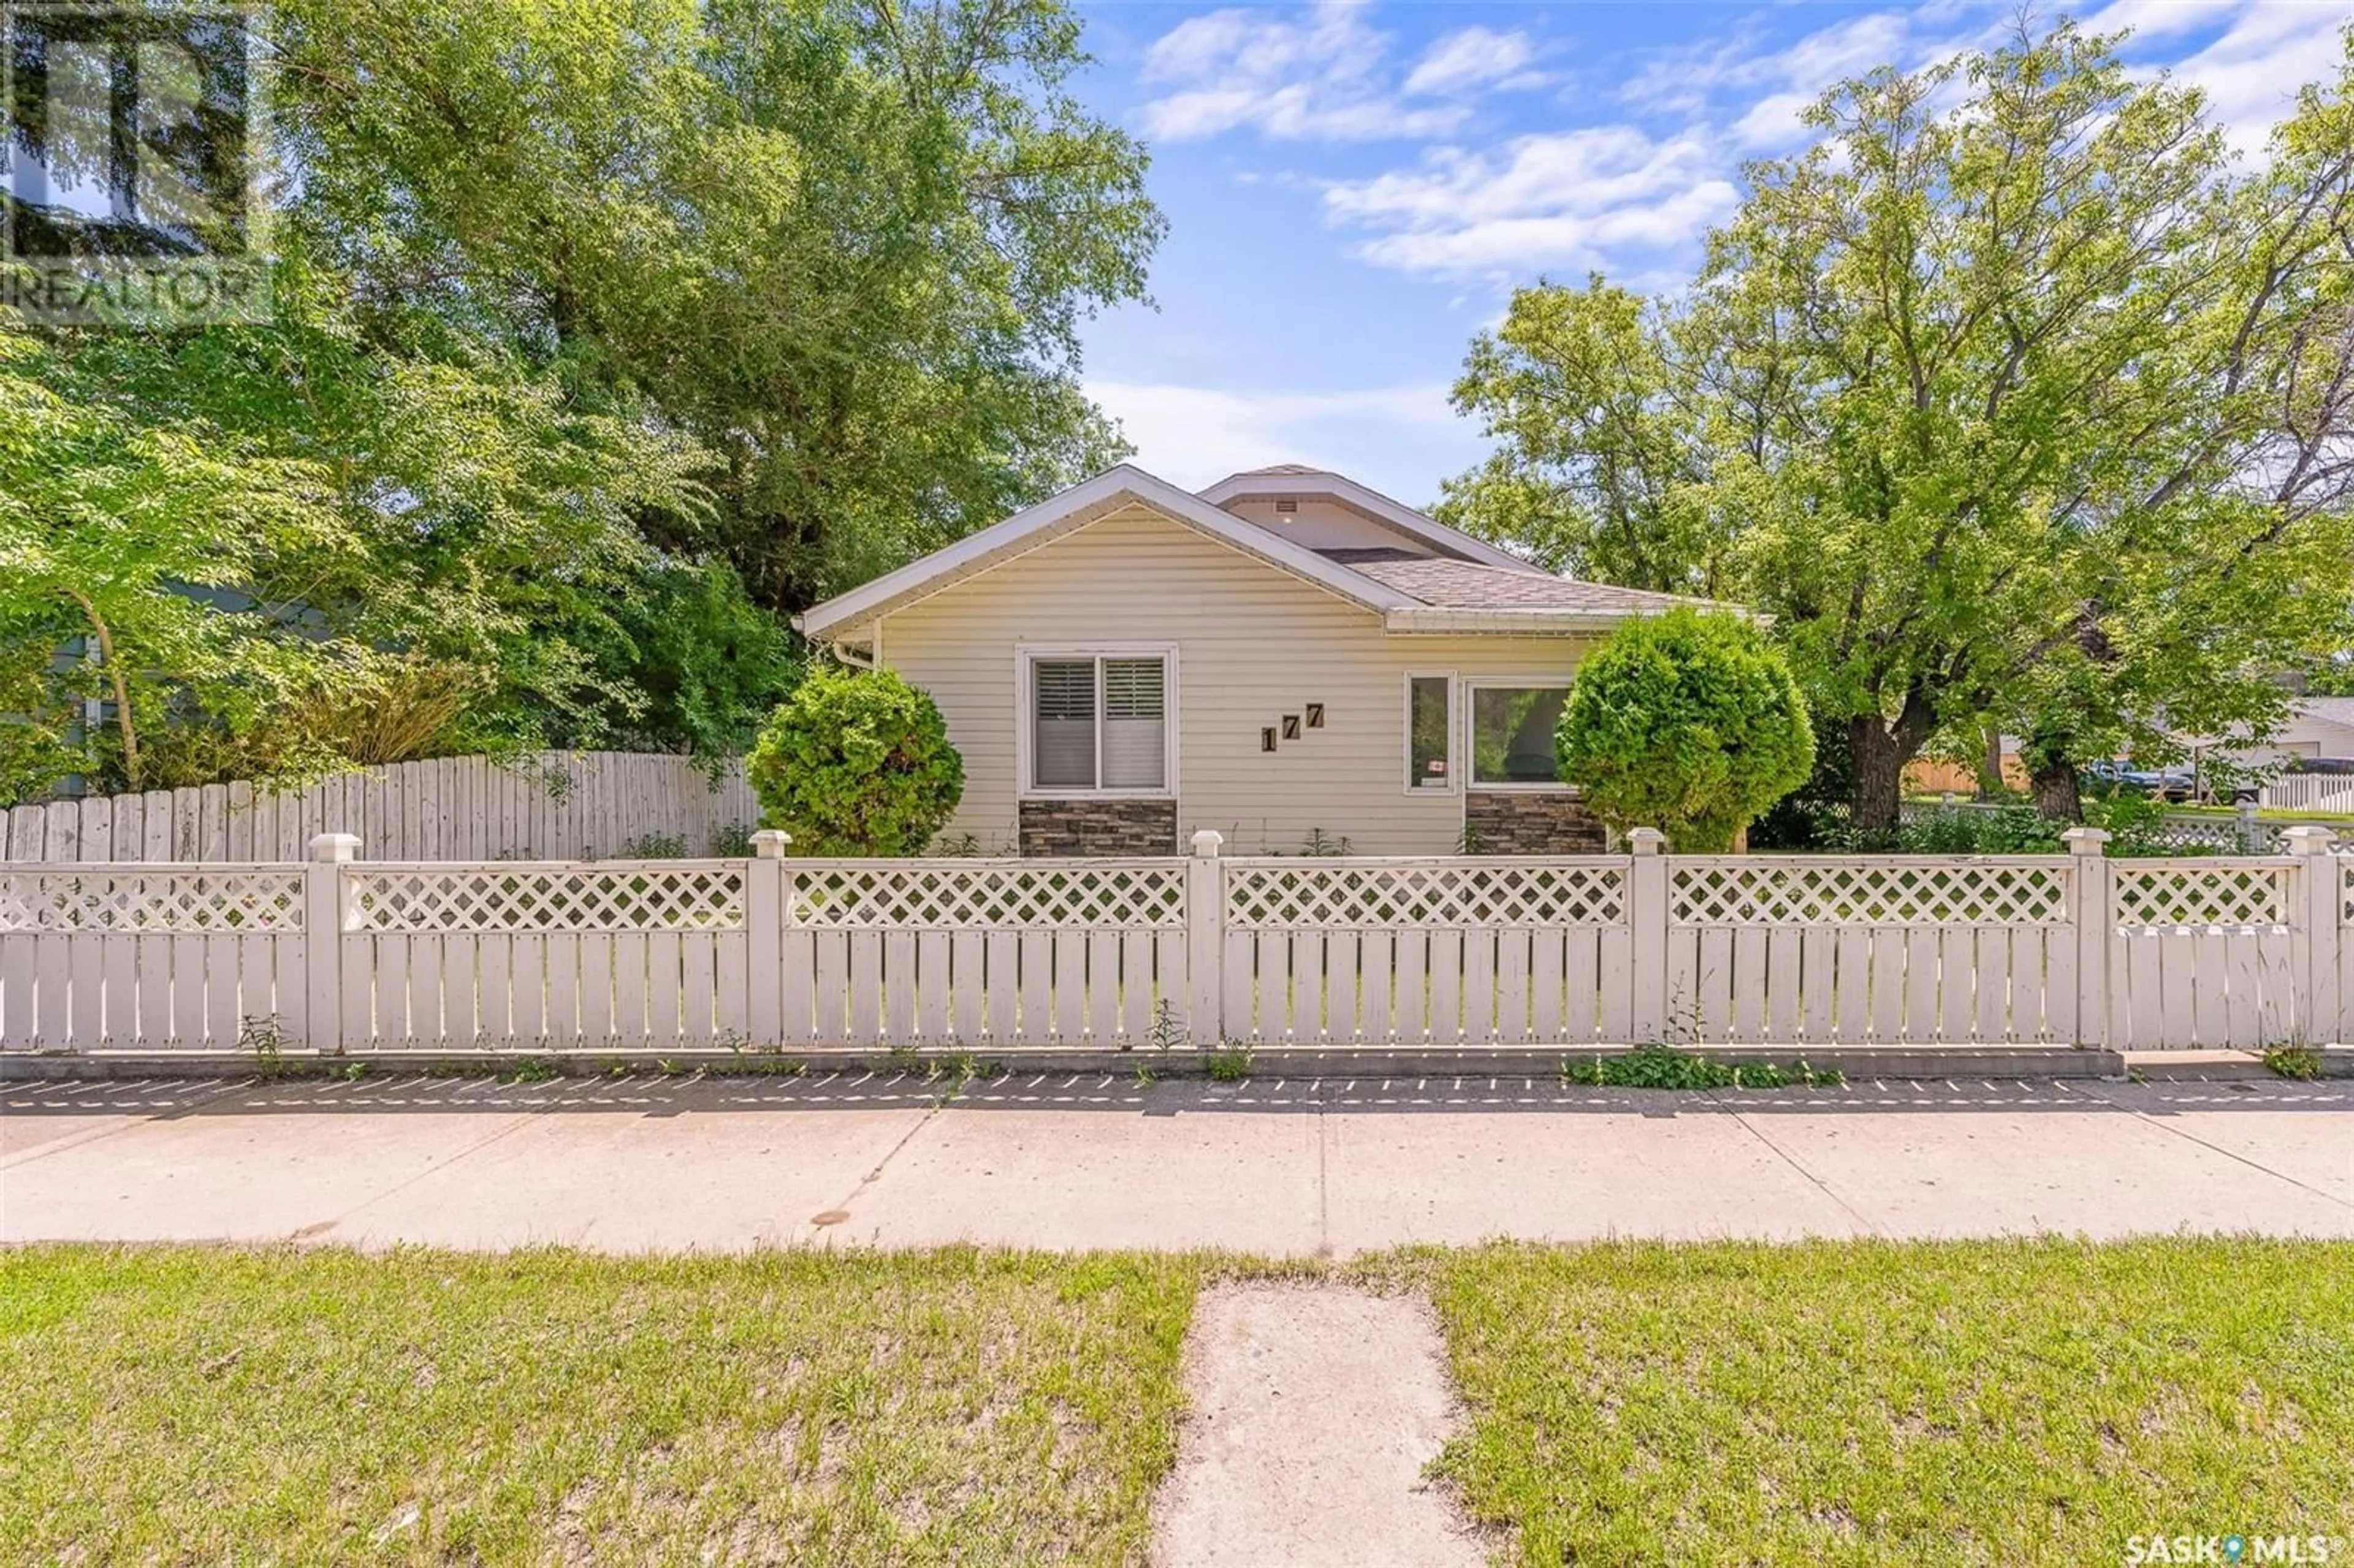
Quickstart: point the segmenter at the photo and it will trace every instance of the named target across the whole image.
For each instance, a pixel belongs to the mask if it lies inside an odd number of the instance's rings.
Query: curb
[[[758,1078],[857,1068],[894,1071],[1067,1072],[1127,1075],[1146,1069],[1158,1080],[1210,1077],[1210,1054],[1194,1050],[1118,1052],[1052,1049],[931,1054],[835,1050],[760,1053],[683,1048],[671,1051],[461,1051],[317,1055],[289,1053],[267,1066],[249,1052],[106,1053],[0,1053],[0,1082],[167,1077],[328,1077],[358,1067],[371,1074],[426,1073],[459,1076],[499,1075],[525,1068],[568,1078],[653,1071]],[[1799,1060],[1859,1079],[2037,1078],[2124,1078],[2130,1065],[2149,1077],[2268,1076],[2259,1060],[2240,1053],[2122,1054],[2105,1049],[2055,1046],[1926,1048],[1729,1046],[1695,1049],[1693,1054],[1729,1065],[1790,1065]],[[1251,1076],[1343,1077],[1554,1076],[1564,1062],[1625,1056],[1635,1047],[1580,1045],[1454,1050],[1239,1046]],[[2145,1058],[2153,1054],[2202,1058],[2194,1071],[2152,1071]],[[2330,1065],[2354,1075],[2354,1053],[2333,1053]],[[2241,1061],[2207,1063],[2209,1056],[2240,1057],[2255,1071],[2243,1073]]]

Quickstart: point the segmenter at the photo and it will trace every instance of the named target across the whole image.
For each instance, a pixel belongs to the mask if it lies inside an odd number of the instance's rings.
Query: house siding
[[[965,761],[966,790],[949,836],[972,835],[985,853],[1014,853],[1023,838],[1016,784],[1017,651],[1023,647],[1151,644],[1176,648],[1177,842],[1205,827],[1225,833],[1230,853],[1294,852],[1313,831],[1346,839],[1361,853],[1447,853],[1458,846],[1464,798],[1455,791],[1406,792],[1404,779],[1405,677],[1408,672],[1568,678],[1588,640],[1565,637],[1386,635],[1376,613],[1250,557],[1148,507],[1131,506],[886,616],[878,639],[882,662],[935,696]],[[1270,755],[1260,750],[1260,729],[1321,702],[1326,722]],[[1458,776],[1464,712],[1458,704]]]

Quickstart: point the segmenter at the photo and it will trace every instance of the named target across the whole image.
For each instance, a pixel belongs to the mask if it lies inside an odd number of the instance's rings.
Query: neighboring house
[[[1568,853],[1601,848],[1606,835],[1553,776],[1553,731],[1579,658],[1596,639],[1627,620],[1691,600],[1558,577],[1335,474],[1289,465],[1236,474],[1194,495],[1126,464],[794,618],[797,627],[848,662],[892,668],[937,700],[966,767],[962,806],[944,836],[1027,854],[1170,854],[1204,827],[1223,832],[1233,853],[1298,852],[1317,836],[1363,853],[1449,853],[1465,844],[1494,852]]]
[[[2290,717],[2267,743],[2258,746],[2232,746],[2229,740],[2185,736],[2184,743],[2208,754],[2227,756],[2243,767],[2294,765],[2309,761],[2354,759],[2354,697],[2300,696],[2296,699]]]

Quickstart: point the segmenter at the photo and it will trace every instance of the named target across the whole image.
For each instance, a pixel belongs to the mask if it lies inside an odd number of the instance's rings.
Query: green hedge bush
[[[1627,623],[1598,646],[1579,669],[1556,732],[1556,755],[1561,779],[1582,789],[1586,807],[1612,828],[1659,827],[1679,853],[1724,853],[1753,818],[1807,779],[1813,762],[1814,742],[1805,703],[1787,665],[1753,622],[1730,614],[1680,609]]]
[[[861,672],[822,662],[813,665],[790,699],[776,709],[747,758],[748,781],[762,804],[767,824],[790,832],[794,853],[826,856],[902,856],[918,854],[952,815],[962,795],[963,771],[960,756],[948,739],[945,720],[930,696],[889,671]]]

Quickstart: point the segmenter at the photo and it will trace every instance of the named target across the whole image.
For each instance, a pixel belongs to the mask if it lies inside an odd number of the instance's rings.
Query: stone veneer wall
[[[1023,800],[1018,805],[1020,854],[1026,856],[1163,856],[1177,853],[1177,808],[1174,800]]]
[[[1608,846],[1607,830],[1573,796],[1547,791],[1491,791],[1473,789],[1467,792],[1465,820],[1469,836],[1477,842],[1477,853],[1569,854],[1605,853]]]

